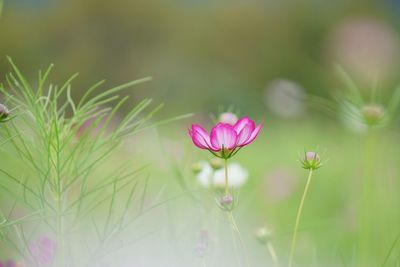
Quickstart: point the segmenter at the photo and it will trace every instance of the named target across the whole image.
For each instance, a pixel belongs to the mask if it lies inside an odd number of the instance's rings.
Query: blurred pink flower
[[[225,112],[225,113],[220,114],[219,118],[219,122],[223,123],[227,123],[233,125],[238,121],[238,120],[237,116],[233,113],[229,112]]]
[[[240,148],[249,144],[255,140],[262,127],[262,124],[256,127],[254,122],[247,117],[243,117],[233,125],[226,123],[219,123],[212,128],[210,135],[206,132],[206,130],[199,125],[193,124],[189,132],[193,142],[196,146],[202,149],[206,149],[213,153],[216,156],[227,159],[234,155]]]
[[[2,262],[4,261],[0,261],[0,267],[17,267],[17,263],[16,262],[12,260],[7,260],[9,261],[4,262],[6,261]]]
[[[56,245],[55,241],[50,238],[46,236],[44,236],[30,243],[29,247],[29,251],[35,263],[38,264],[43,267],[46,266],[50,266],[53,262],[53,261],[55,254],[56,249]]]
[[[346,71],[350,72],[353,77],[359,81],[369,83],[377,78],[384,80],[394,76],[399,65],[398,63],[400,55],[399,43],[399,35],[394,28],[382,21],[367,17],[354,17],[340,22],[336,27],[328,41],[328,48],[332,58],[328,60],[336,61],[343,66]]]

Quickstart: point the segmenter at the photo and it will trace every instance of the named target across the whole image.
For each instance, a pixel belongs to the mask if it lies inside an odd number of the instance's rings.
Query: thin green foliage
[[[383,267],[388,265],[387,264],[390,258],[393,253],[393,251],[395,248],[400,239],[400,235],[399,233],[393,242],[381,266]]]
[[[147,189],[148,177],[143,174],[144,167],[138,165],[133,168],[128,160],[129,168],[113,164],[113,158],[123,142],[124,138],[152,126],[187,117],[187,115],[155,123],[150,121],[163,105],[152,107],[152,99],[143,99],[121,119],[117,118],[129,97],[120,97],[119,93],[141,83],[149,81],[150,77],[129,82],[106,90],[98,91],[106,82],[102,81],[90,87],[77,103],[72,96],[72,82],[79,76],[75,73],[59,87],[48,82],[53,65],[43,71],[39,71],[37,84],[31,84],[9,57],[12,72],[6,76],[5,83],[0,86],[6,105],[11,107],[14,118],[0,129],[0,133],[8,143],[5,149],[10,155],[18,158],[21,165],[21,172],[11,171],[1,167],[0,172],[5,178],[0,187],[21,204],[34,211],[31,215],[23,217],[13,223],[6,221],[0,225],[0,229],[18,225],[21,221],[37,219],[43,221],[47,228],[52,230],[60,248],[55,265],[65,267],[68,237],[83,225],[95,220],[94,228],[100,242],[98,253],[106,247],[103,243],[122,231],[125,227],[127,221],[131,221],[143,212],[143,201]],[[28,243],[24,229],[16,227],[19,243]],[[138,213],[132,217],[130,213],[134,199],[138,204]],[[22,190],[13,190],[12,183]],[[100,211],[107,210],[105,217]],[[110,172],[110,166],[114,166]]]
[[[336,91],[333,94],[334,101],[329,100],[316,96],[308,96],[307,98],[308,102],[329,114],[336,116],[339,114],[341,120],[345,121],[348,124],[355,124],[363,126],[367,129],[373,129],[382,128],[390,124],[396,116],[400,105],[400,86],[397,86],[388,100],[383,99],[380,86],[376,79],[369,90],[362,90],[347,72],[341,66],[336,66],[337,75],[344,87],[344,90]],[[369,92],[369,94],[367,94],[362,91]]]

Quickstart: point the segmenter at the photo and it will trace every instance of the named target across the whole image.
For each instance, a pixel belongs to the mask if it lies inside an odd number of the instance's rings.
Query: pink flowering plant
[[[210,134],[201,126],[194,123],[189,131],[189,135],[190,135],[194,144],[201,149],[209,150],[214,156],[225,159],[228,159],[232,157],[243,147],[253,142],[256,138],[262,128],[262,124],[256,126],[254,121],[245,116],[232,125],[233,124],[219,122],[211,129]]]
[[[234,156],[241,148],[251,143],[255,140],[262,128],[262,123],[256,126],[255,122],[246,116],[238,120],[234,124],[221,122],[218,123],[211,129],[210,134],[201,126],[197,124],[193,124],[189,130],[189,134],[193,142],[198,148],[208,150],[216,157],[224,159],[225,163],[225,199],[229,199],[229,203],[221,203],[221,205],[227,204],[226,205],[230,206],[234,199],[226,197],[229,196],[229,188],[228,175],[227,160]]]

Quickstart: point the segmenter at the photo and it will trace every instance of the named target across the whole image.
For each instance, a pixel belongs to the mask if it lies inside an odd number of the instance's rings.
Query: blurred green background
[[[75,97],[81,96],[90,85],[104,78],[111,85],[146,76],[152,76],[153,80],[130,91],[133,103],[147,96],[166,104],[162,117],[192,112],[198,114],[194,119],[176,123],[139,137],[123,156],[140,153],[139,161],[155,163],[152,170],[156,193],[160,184],[173,189],[171,195],[182,190],[176,179],[183,179],[187,190],[197,190],[198,186],[191,171],[191,164],[210,157],[205,151],[197,151],[185,133],[191,122],[209,122],[208,113],[217,113],[231,107],[242,114],[248,114],[265,124],[262,134],[251,147],[242,150],[235,159],[250,171],[250,179],[241,192],[241,203],[237,211],[245,238],[252,249],[250,255],[260,263],[266,258],[264,250],[251,241],[255,227],[268,224],[277,231],[273,240],[282,259],[287,258],[294,217],[307,174],[296,160],[305,147],[313,150],[319,145],[325,165],[316,175],[305,209],[297,261],[305,266],[320,266],[321,262],[329,262],[323,266],[358,266],[358,217],[360,206],[359,200],[360,184],[364,177],[370,177],[371,185],[376,191],[369,200],[373,229],[370,244],[370,266],[377,266],[384,261],[400,230],[399,187],[399,131],[393,127],[368,135],[363,127],[351,120],[347,122],[339,113],[322,112],[329,107],[310,105],[303,101],[309,95],[330,99],[344,86],[333,71],[336,64],[340,64],[354,79],[360,87],[362,94],[367,95],[375,82],[383,99],[390,99],[394,88],[400,81],[398,70],[400,66],[400,1],[364,1],[360,0],[318,1],[268,1],[250,0],[246,1],[142,0],[131,1],[73,0],[58,1],[42,0],[6,0],[3,14],[0,20],[0,73],[6,73],[11,69],[4,55],[10,55],[24,72],[34,80],[37,69],[44,68],[52,61],[56,67],[51,79],[60,83],[77,71],[81,74],[72,87]],[[395,246],[387,266],[398,266],[400,250]],[[171,213],[184,222],[183,215],[175,210]]]
[[[90,85],[103,78],[113,84],[145,76],[152,76],[154,80],[133,93],[138,98],[149,96],[167,104],[165,111],[169,113],[197,111],[214,109],[218,105],[233,105],[244,112],[262,112],[267,111],[263,102],[265,90],[271,82],[277,79],[290,79],[306,91],[325,96],[337,86],[332,66],[339,63],[359,80],[367,83],[376,75],[383,85],[391,85],[399,80],[394,74],[399,65],[400,54],[398,29],[400,25],[398,19],[400,8],[398,1],[345,1],[274,1],[209,1],[117,0],[113,1],[83,0],[13,0],[5,2],[4,12],[0,25],[0,73],[10,70],[4,55],[10,56],[29,73],[39,68],[44,68],[52,61],[57,67],[56,80],[62,81],[75,72],[80,72],[80,77],[75,83],[74,92],[78,97]]]

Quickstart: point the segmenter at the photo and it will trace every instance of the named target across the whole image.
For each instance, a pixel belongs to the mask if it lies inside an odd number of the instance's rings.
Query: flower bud
[[[220,114],[219,118],[219,122],[226,123],[231,124],[229,125],[234,125],[238,120],[237,116],[233,113],[229,112],[225,112],[225,113]]]
[[[233,210],[235,206],[235,202],[233,196],[229,195],[224,195],[217,203],[220,208],[225,211],[231,211]]]
[[[191,169],[194,174],[197,174],[201,172],[203,168],[202,164],[200,163],[196,163],[192,164],[192,165]]]
[[[224,164],[223,160],[219,158],[213,158],[210,162],[210,166],[215,170],[217,170],[223,168]]]
[[[385,114],[385,111],[383,107],[379,105],[371,104],[367,105],[362,108],[362,113],[364,117],[365,121],[368,125],[375,125],[381,122]]]
[[[272,231],[269,229],[265,227],[261,227],[257,229],[255,233],[255,236],[258,242],[263,245],[267,244],[270,240],[272,235]]]
[[[233,197],[230,195],[225,195],[227,196],[223,196],[221,200],[221,205],[228,206],[226,205],[231,205],[233,202]]]
[[[1,104],[0,105],[0,121],[4,121],[10,114],[9,110],[8,109],[5,105]]]
[[[305,152],[305,154],[301,161],[302,164],[304,169],[308,169],[315,170],[321,167],[322,165],[320,157],[318,153],[317,152],[307,151],[309,152]]]

